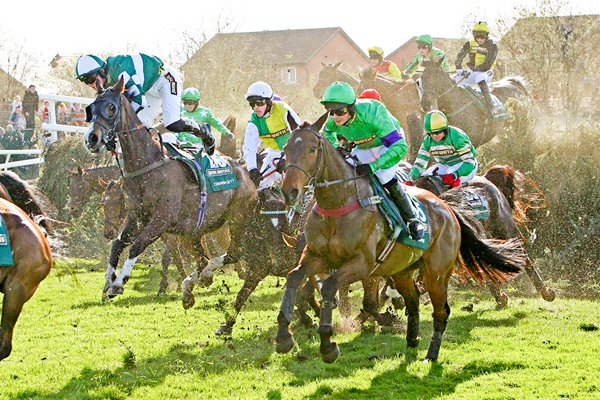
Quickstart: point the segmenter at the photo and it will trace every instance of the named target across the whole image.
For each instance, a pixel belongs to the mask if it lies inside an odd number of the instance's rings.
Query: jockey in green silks
[[[416,218],[409,199],[395,174],[399,163],[406,153],[407,147],[399,121],[389,112],[383,103],[368,98],[364,99],[357,99],[352,87],[347,82],[333,82],[325,91],[321,102],[329,112],[330,115],[325,125],[323,134],[335,147],[339,147],[338,135],[356,144],[351,153],[362,163],[356,166],[357,173],[363,175],[375,175],[388,192],[391,198],[397,206],[409,230],[409,234],[415,241],[424,238],[425,229],[422,223]]]

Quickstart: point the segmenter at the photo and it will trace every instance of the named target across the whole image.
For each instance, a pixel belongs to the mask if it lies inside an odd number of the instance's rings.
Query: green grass
[[[196,306],[185,312],[181,306],[180,295],[172,286],[168,294],[157,298],[159,268],[139,263],[122,296],[105,305],[100,301],[104,279],[102,263],[79,260],[70,263],[66,275],[64,262],[43,282],[35,295],[26,305],[15,330],[12,355],[0,363],[0,399],[368,399],[600,399],[600,303],[560,298],[551,304],[536,298],[512,298],[509,309],[497,311],[490,296],[482,291],[452,291],[450,302],[452,311],[438,363],[423,363],[432,328],[430,305],[422,305],[421,343],[417,351],[407,351],[403,327],[405,320],[390,334],[369,323],[361,329],[345,329],[334,338],[340,344],[341,356],[333,365],[324,364],[319,357],[319,337],[314,329],[295,328],[296,347],[290,354],[280,355],[274,351],[275,321],[281,299],[283,279],[270,278],[262,283],[239,318],[232,339],[225,340],[215,336],[214,331],[223,321],[223,303],[231,304],[242,282],[233,274],[219,275],[211,288],[195,288]],[[353,301],[359,302],[360,290],[353,291]]]

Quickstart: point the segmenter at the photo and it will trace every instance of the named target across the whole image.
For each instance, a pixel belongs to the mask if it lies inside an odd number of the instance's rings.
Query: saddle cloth
[[[2,216],[0,214],[0,267],[5,266],[15,266],[12,252],[12,248],[10,242],[7,230]]]
[[[196,179],[200,186],[200,191],[216,192],[231,189],[236,189],[240,184],[234,171],[232,166],[222,157],[216,153],[210,156],[200,151],[192,153],[179,148],[172,144],[166,142],[162,144],[167,150],[171,157],[184,163],[192,170]]]

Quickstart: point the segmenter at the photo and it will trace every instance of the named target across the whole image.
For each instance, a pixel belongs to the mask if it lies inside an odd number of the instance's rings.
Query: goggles
[[[86,84],[87,85],[94,83],[95,83],[96,79],[98,76],[98,72],[94,72],[94,73],[87,74],[80,77],[79,80]]]
[[[249,104],[251,108],[255,108],[256,106],[260,107],[265,105],[266,103],[267,102],[263,99],[259,99],[255,100],[251,100],[250,99]]]
[[[349,112],[347,107],[342,107],[344,108],[341,108],[333,110],[329,110],[328,112],[330,116],[343,116],[347,114]]]
[[[418,49],[427,49],[429,46],[425,44],[417,44]]]
[[[186,105],[195,105],[196,103],[196,101],[192,100],[183,100],[183,104]]]
[[[446,129],[441,130],[436,132],[434,132],[428,133],[429,136],[437,135],[441,134],[445,134]]]

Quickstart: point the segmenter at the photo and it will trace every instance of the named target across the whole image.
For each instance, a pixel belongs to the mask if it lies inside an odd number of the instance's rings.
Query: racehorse
[[[205,252],[199,241],[202,236],[228,223],[232,238],[226,257],[227,263],[239,260],[242,233],[247,219],[250,215],[257,201],[257,191],[246,170],[229,158],[225,157],[233,168],[239,182],[239,187],[210,193],[203,197],[197,183],[191,183],[193,172],[183,163],[167,157],[157,135],[145,128],[133,110],[127,98],[123,95],[124,83],[122,78],[115,86],[107,89],[99,87],[97,97],[87,110],[91,123],[85,135],[85,144],[90,151],[97,152],[103,147],[114,150],[117,137],[123,153],[124,189],[127,195],[128,213],[118,238],[113,241],[110,258],[106,272],[106,281],[103,291],[103,299],[109,299],[123,293],[123,285],[128,280],[137,258],[146,247],[166,232],[185,236],[188,242],[194,243],[195,259],[205,259]],[[117,269],[120,253],[131,244],[127,260],[117,277]]]
[[[84,206],[89,200],[91,193],[101,194],[105,189],[108,182],[119,179],[120,173],[118,166],[114,166],[102,166],[84,169],[78,166],[76,171],[70,173],[69,193],[70,197],[69,204],[70,213],[72,217],[76,218],[80,217]]]
[[[419,118],[421,112],[420,97],[416,83],[411,79],[403,81],[398,81],[378,75],[374,69],[370,68],[364,68],[360,74],[360,81],[356,91],[359,93],[368,88],[376,89],[380,93],[382,100],[386,107],[400,122],[402,128],[404,129],[408,147],[406,159],[412,163],[416,157],[422,140],[421,130],[418,129],[413,132],[411,121]]]
[[[322,67],[323,67],[319,74],[318,80],[316,84],[313,88],[313,92],[314,96],[320,99],[322,96],[327,86],[333,82],[337,81],[349,83],[355,90],[358,87],[359,81],[351,75],[339,69],[343,61],[339,61],[338,63],[332,64],[326,64],[321,62]]]
[[[110,180],[102,194],[101,203],[104,217],[103,220],[103,234],[106,239],[113,240],[117,238],[119,230],[127,215],[125,195],[121,186],[121,181]],[[176,267],[182,281],[188,274],[183,264],[182,250],[176,236],[167,234],[160,237],[165,246],[161,259],[162,273],[158,291],[158,295],[165,293],[168,286],[168,267],[173,263]]]
[[[423,62],[424,69],[421,77],[423,94],[422,93],[421,105],[424,111],[429,111],[433,109],[439,109],[445,113],[451,125],[461,128],[468,134],[474,147],[478,147],[488,142],[493,138],[503,129],[505,124],[504,119],[492,118],[485,106],[478,106],[480,102],[470,89],[458,85],[455,81],[441,66],[441,61],[432,60]],[[528,105],[532,98],[527,88],[527,83],[523,77],[506,77],[489,85],[491,93],[497,96],[505,105],[509,99],[518,100],[525,100]]]
[[[517,221],[522,221],[525,212],[515,199],[519,190],[516,184],[519,174],[511,167],[504,165],[494,165],[482,176],[477,176],[465,184],[455,189],[447,190],[436,176],[421,176],[415,180],[415,185],[420,188],[428,190],[437,195],[456,209],[472,210],[475,215],[477,212],[472,204],[481,205],[486,205],[489,210],[483,215],[470,219],[472,225],[482,234],[490,238],[504,240],[521,237],[517,225]],[[547,286],[534,266],[531,260],[528,256],[525,270],[533,282],[536,289],[545,301],[553,301],[555,297],[555,292]],[[490,288],[499,307],[507,306],[508,296],[493,284]]]
[[[0,266],[0,292],[4,293],[2,307],[2,315],[0,325],[0,360],[9,356],[12,349],[12,338],[15,325],[24,305],[34,294],[39,284],[50,272],[52,265],[52,256],[50,247],[42,231],[37,224],[33,222],[23,210],[7,200],[0,199],[0,215],[12,246],[12,257],[15,265],[9,266]]]
[[[298,287],[308,277],[331,270],[335,270],[323,283],[319,326],[318,330],[321,340],[320,350],[323,362],[332,363],[339,357],[339,347],[332,340],[332,310],[336,304],[335,296],[338,288],[360,280],[364,288],[363,308],[376,319],[380,318],[376,291],[370,290],[370,276],[389,276],[405,300],[408,316],[407,343],[412,349],[418,345],[419,319],[418,293],[413,278],[414,271],[419,269],[433,306],[434,333],[426,356],[427,360],[437,360],[444,332],[450,312],[447,297],[448,282],[456,264],[460,260],[460,271],[478,281],[489,279],[495,282],[502,282],[521,271],[525,258],[517,238],[502,242],[483,239],[464,222],[463,216],[430,192],[414,187],[407,188],[408,192],[420,201],[429,220],[430,245],[426,250],[388,241],[391,231],[384,216],[373,204],[360,208],[359,199],[374,196],[368,179],[354,175],[355,171],[319,132],[329,114],[324,114],[312,125],[306,123],[294,131],[284,149],[288,161],[281,189],[287,204],[292,206],[302,198],[306,187],[312,187],[320,211],[313,209],[305,226],[306,245],[298,266],[288,274],[286,288],[277,320],[279,325],[276,341],[276,350],[281,353],[290,351],[295,343],[290,328],[294,300]],[[387,258],[379,260],[379,252],[390,244],[392,247]]]
[[[0,197],[5,199],[15,204],[19,207],[35,222],[41,227],[45,235],[51,231],[52,225],[50,221],[39,203],[36,199],[32,189],[27,182],[23,181],[17,174],[9,171],[0,172]]]

